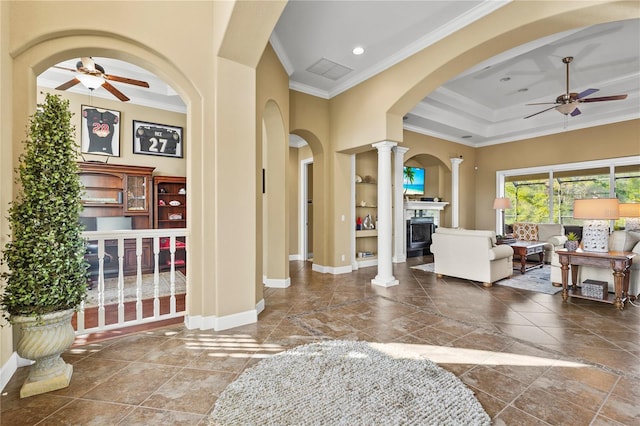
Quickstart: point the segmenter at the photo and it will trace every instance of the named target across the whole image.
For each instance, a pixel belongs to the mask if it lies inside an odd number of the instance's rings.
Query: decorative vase
[[[17,346],[17,352],[21,357],[36,361],[30,368],[29,374],[20,391],[20,397],[23,398],[67,387],[70,381],[73,370],[72,365],[65,363],[60,354],[70,347],[75,338],[75,332],[70,322],[75,310],[71,309],[43,315],[39,318],[32,316],[12,316],[13,325],[20,325],[21,337]]]
[[[567,250],[570,251],[576,251],[579,245],[579,242],[577,241],[566,241],[564,245]]]

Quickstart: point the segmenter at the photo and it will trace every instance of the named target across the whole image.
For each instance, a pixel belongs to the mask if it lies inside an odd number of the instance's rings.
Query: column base
[[[377,276],[370,282],[374,285],[380,286],[385,288],[390,287],[397,285],[399,285],[399,281],[392,276],[390,277],[383,277]]]

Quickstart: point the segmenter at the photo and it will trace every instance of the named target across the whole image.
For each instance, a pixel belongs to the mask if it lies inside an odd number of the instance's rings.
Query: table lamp
[[[608,252],[608,242],[610,226],[608,221],[618,219],[619,217],[619,203],[617,198],[603,198],[599,199],[574,199],[573,218],[585,220],[582,234],[583,250],[590,252]]]
[[[502,232],[504,234],[505,227],[505,223],[504,210],[512,208],[511,207],[511,203],[510,198],[506,197],[499,197],[494,199],[493,209],[497,210],[501,210],[501,214]]]
[[[640,203],[620,203],[619,206],[619,217],[625,219],[625,230],[640,230]]]

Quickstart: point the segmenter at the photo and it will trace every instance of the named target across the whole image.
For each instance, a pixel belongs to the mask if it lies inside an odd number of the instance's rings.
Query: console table
[[[612,303],[621,311],[624,307],[624,303],[628,298],[630,272],[630,268],[635,252],[586,252],[582,250],[572,251],[565,249],[556,250],[561,265],[562,283],[562,297],[565,302],[569,296],[573,297]],[[607,268],[613,270],[615,293],[615,299],[612,301],[607,298],[603,299],[599,299],[587,296],[582,294],[581,288],[577,286],[577,280],[578,270],[580,265],[585,265],[603,268]],[[571,289],[568,288],[568,275],[569,265],[571,265],[572,281]]]

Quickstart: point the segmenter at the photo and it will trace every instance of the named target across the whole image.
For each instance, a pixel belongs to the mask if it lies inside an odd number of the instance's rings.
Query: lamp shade
[[[611,220],[619,218],[619,202],[617,198],[603,198],[599,199],[578,199],[574,200],[573,218],[577,219],[594,220]]]
[[[636,218],[640,217],[640,203],[620,203],[619,206],[619,217],[624,218]]]
[[[495,198],[493,206],[493,209],[510,209],[511,207],[511,202],[509,198],[505,197],[501,198]]]

